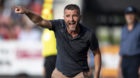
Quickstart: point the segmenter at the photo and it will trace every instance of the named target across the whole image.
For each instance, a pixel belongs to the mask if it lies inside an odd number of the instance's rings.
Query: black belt
[[[135,54],[137,55],[124,55],[121,57],[128,58],[139,57],[140,57],[140,54]]]

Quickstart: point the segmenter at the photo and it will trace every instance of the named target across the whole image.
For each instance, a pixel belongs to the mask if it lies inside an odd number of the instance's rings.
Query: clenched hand
[[[15,12],[15,13],[20,14],[24,14],[28,12],[29,11],[25,8],[20,6],[14,6]]]

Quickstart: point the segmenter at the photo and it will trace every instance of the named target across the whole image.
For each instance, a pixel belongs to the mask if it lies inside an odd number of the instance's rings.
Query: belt
[[[122,57],[126,58],[130,58],[137,57],[135,58],[139,57],[140,59],[140,54],[135,54],[137,55],[123,55]]]

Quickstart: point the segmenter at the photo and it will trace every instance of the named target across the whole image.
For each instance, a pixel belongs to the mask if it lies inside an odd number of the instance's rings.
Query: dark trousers
[[[52,73],[55,68],[56,60],[56,55],[52,55],[54,56],[49,56],[45,58],[44,66],[45,68],[45,78],[51,78]]]
[[[121,64],[122,68],[122,72],[123,78],[139,78],[138,75],[138,70],[140,66],[140,55],[136,55],[134,56],[123,56],[122,59],[122,66]]]

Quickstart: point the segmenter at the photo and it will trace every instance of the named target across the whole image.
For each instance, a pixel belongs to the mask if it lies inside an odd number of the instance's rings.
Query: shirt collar
[[[133,28],[130,32],[134,30],[138,23],[138,21],[136,21]],[[126,23],[126,28],[128,31],[127,25]]]
[[[78,38],[82,36],[81,35],[84,33],[84,29],[82,25],[80,24],[79,23],[80,31],[76,37],[72,38],[72,36],[67,32],[66,23],[64,29],[64,30],[67,35],[69,39],[73,40]]]

